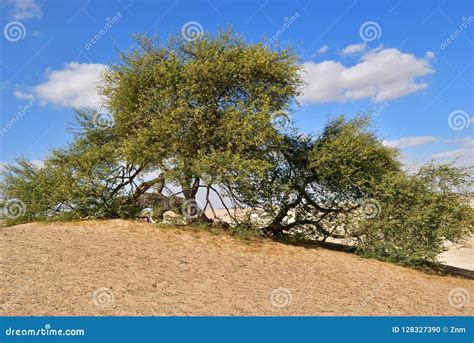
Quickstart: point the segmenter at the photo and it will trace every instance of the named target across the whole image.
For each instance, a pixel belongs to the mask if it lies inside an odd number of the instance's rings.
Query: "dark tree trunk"
[[[203,223],[207,225],[211,225],[214,221],[207,216],[197,201],[196,196],[200,186],[200,180],[198,176],[193,178],[186,178],[181,181],[181,185],[183,194],[186,200],[186,205],[182,205],[186,208],[181,208],[181,212],[179,213],[186,217],[188,217],[187,220],[192,223]],[[189,216],[189,212],[193,212],[191,216]],[[188,206],[188,209],[185,207]]]

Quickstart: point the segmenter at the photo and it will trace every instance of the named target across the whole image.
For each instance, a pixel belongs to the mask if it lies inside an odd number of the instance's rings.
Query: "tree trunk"
[[[184,179],[180,182],[182,188],[182,192],[186,199],[182,206],[180,214],[184,216],[188,222],[193,223],[203,223],[207,225],[211,225],[214,221],[212,219],[208,218],[196,199],[196,195],[199,189],[200,183],[200,179],[197,177],[192,177]]]

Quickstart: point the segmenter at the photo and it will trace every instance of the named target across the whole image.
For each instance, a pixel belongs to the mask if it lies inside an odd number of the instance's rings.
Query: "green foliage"
[[[127,180],[127,173],[133,173],[134,168],[121,162],[120,143],[110,131],[94,126],[95,112],[81,112],[77,114],[79,127],[75,135],[75,139],[67,148],[54,150],[45,161],[44,165],[40,168],[23,159],[18,160],[16,165],[7,166],[2,178],[1,187],[3,196],[9,199],[18,199],[23,204],[25,209],[21,220],[27,221],[58,216],[70,219],[76,219],[89,217],[108,218],[124,216],[132,216],[133,208],[123,208],[124,199],[127,195],[123,180]]]
[[[52,170],[48,167],[40,168],[23,159],[19,159],[16,166],[6,166],[6,170],[3,174],[2,185],[2,193],[5,198],[10,199],[16,199],[24,207],[20,218],[17,214],[12,218],[7,217],[7,223],[26,221],[34,219],[40,216],[46,216],[47,211],[53,206],[57,195],[57,187],[67,187],[65,180],[56,179],[61,172],[58,170]]]
[[[323,184],[328,190],[337,192],[349,188],[356,188],[363,193],[369,193],[374,185],[378,183],[386,173],[400,170],[400,163],[396,160],[398,153],[395,149],[384,146],[380,140],[369,129],[370,120],[366,117],[357,117],[353,120],[346,122],[344,117],[339,117],[329,123],[315,143],[310,155],[309,167],[317,171],[319,183]]]
[[[282,143],[273,153],[272,167],[263,178],[253,176],[238,184],[232,185],[241,202],[253,208],[263,208],[271,219],[267,229],[275,233],[295,227],[302,228],[311,235],[326,237],[349,219],[347,214],[357,209],[359,202],[369,195],[372,188],[387,173],[400,171],[400,163],[396,160],[397,152],[383,145],[369,129],[369,119],[360,117],[347,121],[343,116],[330,121],[319,136],[305,136],[293,131],[285,136]]]
[[[446,240],[458,243],[474,230],[474,212],[469,203],[469,199],[462,196],[460,186],[466,185],[466,180],[469,175],[468,171],[445,165],[438,166],[428,165],[421,169],[418,174],[411,176],[401,173],[395,173],[387,174],[375,187],[374,196],[381,205],[381,210],[375,218],[364,220],[360,225],[357,233],[359,251],[368,256],[375,257],[406,265],[416,265],[436,261],[436,256],[445,250],[444,244]]]
[[[240,240],[249,242],[254,240],[259,237],[261,237],[263,233],[262,230],[261,230],[250,223],[241,223],[237,225],[230,228],[229,233],[234,237]]]
[[[298,93],[297,88],[301,81],[298,75],[297,57],[289,50],[274,52],[262,43],[252,44],[246,43],[243,38],[229,31],[221,31],[215,38],[207,34],[199,40],[188,42],[181,37],[171,38],[165,45],[142,36],[136,38],[142,49],[121,54],[122,62],[113,66],[105,75],[102,90],[109,110],[115,118],[117,135],[124,140],[124,156],[128,159],[134,159],[137,155],[145,157],[160,170],[166,170],[169,179],[182,184],[196,177],[209,184],[239,177],[251,173],[261,173],[269,166],[264,156],[278,144],[280,137],[274,127],[273,114],[287,109]]]

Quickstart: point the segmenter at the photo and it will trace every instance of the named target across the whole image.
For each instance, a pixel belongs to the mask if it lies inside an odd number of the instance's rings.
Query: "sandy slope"
[[[474,315],[473,300],[459,308],[449,304],[448,295],[453,289],[460,288],[450,302],[461,305],[474,295],[474,281],[458,278],[432,275],[374,260],[367,260],[350,254],[323,249],[309,249],[264,241],[250,244],[242,243],[222,234],[214,235],[206,231],[161,228],[149,223],[114,220],[42,225],[35,223],[0,229],[0,315]]]

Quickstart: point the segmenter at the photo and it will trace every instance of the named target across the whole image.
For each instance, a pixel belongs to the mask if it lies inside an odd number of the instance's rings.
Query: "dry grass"
[[[203,230],[165,228],[142,222],[114,220],[43,224],[34,223],[0,229],[0,305],[0,315],[474,315],[472,302],[458,309],[448,303],[448,293],[455,288],[461,288],[474,296],[474,281],[453,277],[430,275],[414,270],[327,249],[311,249],[264,241],[246,244],[223,234],[216,235]],[[99,288],[109,288],[115,297],[111,304],[108,297],[98,298],[110,306],[95,306],[92,293]],[[281,308],[273,306],[270,298],[273,289],[286,288],[290,293],[282,293],[273,300],[287,306]]]

